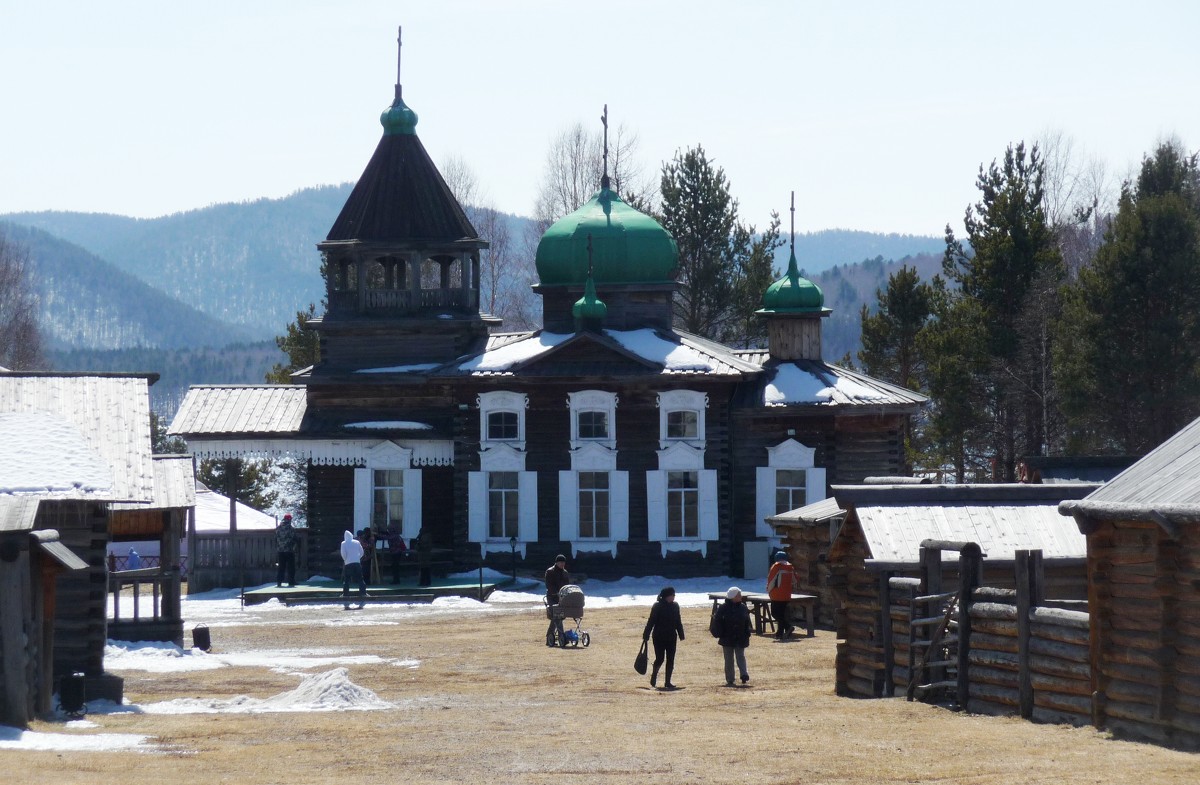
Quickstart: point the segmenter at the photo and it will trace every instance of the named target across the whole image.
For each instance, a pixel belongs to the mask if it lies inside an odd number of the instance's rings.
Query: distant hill
[[[815,276],[835,266],[853,264],[878,257],[887,260],[899,259],[924,254],[933,254],[940,257],[944,250],[945,242],[943,237],[897,234],[893,233],[887,234],[848,230],[832,229],[815,232],[796,234],[796,253],[798,264],[808,277]],[[789,248],[786,244],[775,252],[776,267],[781,271],[785,269],[789,258]]]
[[[252,333],[246,328],[223,323],[154,288],[135,276],[120,270],[92,253],[40,230],[4,223],[9,240],[28,249],[34,282],[41,302],[40,326],[47,349],[99,350],[142,346],[169,349],[184,347],[219,346],[249,339]]]
[[[150,388],[151,410],[168,418],[173,416],[189,386],[193,384],[263,384],[265,375],[275,364],[287,361],[285,357],[272,341],[252,344],[234,344],[218,348],[188,348],[171,350],[144,348],[131,348],[107,351],[78,350],[48,352],[48,359],[52,369],[60,371],[148,371],[160,374],[160,380]]]
[[[116,215],[61,212],[18,213],[0,217],[12,223],[38,228],[83,248],[142,281],[220,321],[244,327],[251,338],[264,341],[282,332],[298,310],[322,298],[323,286],[316,243],[324,239],[351,190],[351,184],[305,189],[285,198],[223,204],[152,219],[135,219]]]

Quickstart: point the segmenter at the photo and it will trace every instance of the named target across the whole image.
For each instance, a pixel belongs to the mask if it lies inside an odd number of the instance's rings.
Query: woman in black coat
[[[660,592],[650,614],[643,633],[643,642],[652,639],[655,655],[650,681],[652,686],[656,686],[659,670],[665,659],[666,664],[664,690],[674,690],[678,688],[671,681],[676,650],[677,640],[684,640],[685,636],[679,607],[675,602],[675,590],[669,585]]]
[[[739,672],[743,685],[750,680],[744,651],[749,644],[752,631],[749,610],[744,602],[742,593],[736,586],[728,589],[726,602],[716,611],[719,635],[718,642],[723,650],[726,687],[734,687],[735,663]]]

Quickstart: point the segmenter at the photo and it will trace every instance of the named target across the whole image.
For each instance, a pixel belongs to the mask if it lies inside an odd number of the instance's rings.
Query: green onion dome
[[[380,121],[383,126],[385,135],[395,135],[399,134],[414,135],[418,117],[416,113],[407,106],[398,94],[392,105],[381,114]]]
[[[763,297],[763,307],[757,313],[802,313],[825,314],[831,311],[823,307],[824,297],[820,287],[800,275],[796,258],[793,250],[789,262],[788,270],[783,277],[769,286]]]
[[[673,237],[653,219],[626,204],[615,191],[605,187],[583,206],[553,224],[540,239],[536,254],[536,266],[541,285],[578,285],[586,280],[589,268],[588,237],[592,238],[592,275],[600,285],[619,284],[673,283],[678,260],[678,250]]]

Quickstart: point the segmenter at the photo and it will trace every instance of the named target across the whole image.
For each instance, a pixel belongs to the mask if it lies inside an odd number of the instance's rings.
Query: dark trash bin
[[[70,716],[81,716],[86,713],[86,694],[85,675],[81,672],[75,672],[60,679],[58,708]]]
[[[193,647],[201,650],[205,652],[209,651],[211,647],[211,641],[209,628],[205,625],[198,625],[192,630],[193,642]]]

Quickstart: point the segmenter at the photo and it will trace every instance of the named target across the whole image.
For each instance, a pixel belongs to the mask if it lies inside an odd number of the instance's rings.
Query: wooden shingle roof
[[[1065,499],[1080,498],[1096,488],[1095,484],[1055,485],[987,484],[979,485],[901,485],[833,486],[832,491],[839,505],[857,517],[874,563],[917,564],[922,541],[929,539],[978,543],[989,562],[1012,560],[1017,549],[1041,549],[1046,558],[1081,558],[1086,556],[1086,541],[1073,522],[1058,514],[1058,504]]]
[[[37,495],[42,498],[87,499],[110,501],[149,501],[153,494],[153,474],[148,387],[153,375],[125,374],[65,374],[0,372],[0,416],[5,418],[9,432],[0,435],[6,449],[0,449],[0,489],[8,493]],[[47,428],[37,438],[25,439],[21,431],[34,426]],[[20,436],[24,442],[15,448],[13,442]]]
[[[412,134],[389,134],[383,136],[367,166],[329,232],[325,243],[357,241],[362,242],[433,244],[460,243],[475,247],[486,247],[416,135]]]
[[[195,385],[190,388],[168,430],[168,434],[186,437],[191,434],[230,435],[245,435],[265,433],[278,434],[298,434],[307,408],[306,387],[296,385]]]
[[[1152,517],[1156,514],[1168,518],[1190,521],[1200,521],[1200,418],[1198,418],[1110,481],[1082,500],[1065,503],[1059,507],[1064,515],[1081,514],[1093,518]]]

